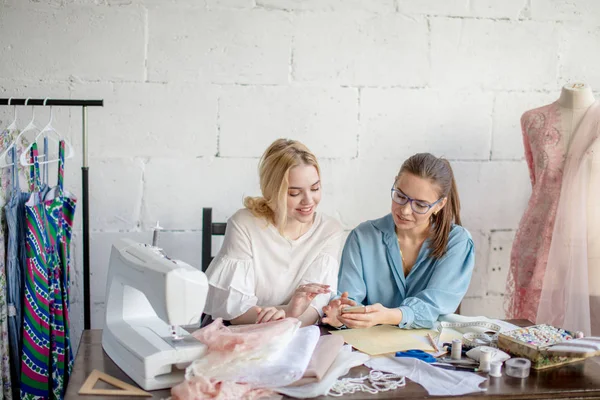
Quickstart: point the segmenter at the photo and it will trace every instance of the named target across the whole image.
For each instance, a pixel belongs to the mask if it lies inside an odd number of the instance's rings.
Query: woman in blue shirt
[[[402,328],[430,328],[440,315],[449,314],[456,310],[468,288],[474,265],[474,246],[470,233],[460,225],[460,204],[452,169],[448,161],[425,152],[411,157],[404,162],[394,182],[391,192],[392,202],[391,213],[379,219],[363,222],[351,232],[344,247],[338,279],[338,291],[343,294],[322,309],[326,315],[322,321],[336,327],[363,328],[381,324],[397,325]],[[341,309],[359,304],[366,307],[343,313]]]

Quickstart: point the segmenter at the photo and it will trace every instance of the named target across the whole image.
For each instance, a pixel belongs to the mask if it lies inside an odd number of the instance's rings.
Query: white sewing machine
[[[106,314],[102,340],[103,349],[120,368],[145,390],[155,390],[171,387],[183,381],[186,366],[205,353],[206,347],[179,326],[198,325],[203,311],[208,290],[207,278],[201,271],[181,261],[168,258],[159,248],[127,239],[121,239],[114,244],[111,252],[106,293]]]

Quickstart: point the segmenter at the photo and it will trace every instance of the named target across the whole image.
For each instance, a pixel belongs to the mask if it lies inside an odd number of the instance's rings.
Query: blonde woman
[[[316,211],[321,199],[321,179],[319,166],[315,156],[299,141],[279,139],[270,145],[261,158],[259,169],[262,197],[247,197],[244,201],[245,208],[236,212],[228,221],[223,245],[206,272],[210,286],[205,312],[213,318],[220,317],[233,324],[262,323],[287,317],[299,318],[305,326],[318,321],[320,310],[329,302],[330,292],[335,293],[337,285],[338,260],[342,245],[342,228],[338,221]]]

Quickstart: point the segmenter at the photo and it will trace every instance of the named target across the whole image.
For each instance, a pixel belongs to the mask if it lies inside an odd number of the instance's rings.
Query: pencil
[[[428,333],[427,336],[434,349],[436,352],[440,352],[440,350],[436,343],[434,339],[431,335],[432,334]]]

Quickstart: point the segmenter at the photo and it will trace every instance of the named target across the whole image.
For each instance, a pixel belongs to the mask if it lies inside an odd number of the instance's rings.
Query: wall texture
[[[363,220],[383,216],[390,208],[389,189],[402,160],[415,152],[428,151],[452,160],[461,196],[463,224],[472,232],[477,248],[476,270],[463,309],[465,314],[502,317],[503,294],[512,240],[531,190],[523,153],[519,119],[523,111],[555,101],[563,84],[581,80],[600,90],[600,2],[591,0],[162,0],[0,0],[0,96],[104,98],[106,107],[89,110],[91,197],[91,234],[93,327],[102,327],[105,283],[111,242],[122,236],[148,242],[157,219],[164,228],[160,243],[173,256],[198,266],[201,252],[201,207],[213,206],[216,220],[224,220],[240,207],[244,195],[258,195],[257,161],[264,148],[278,136],[303,140],[321,159],[323,175],[324,199],[320,210],[338,217],[349,231]],[[55,124],[79,151],[67,164],[67,187],[80,196],[81,118],[80,109],[55,109]],[[81,213],[79,209],[74,246],[75,267],[72,276],[72,321],[76,344],[83,325],[81,271]],[[48,109],[36,109],[36,119],[42,126],[48,118]],[[19,107],[21,127],[31,118],[31,110]],[[12,110],[2,106],[0,117],[3,126],[12,116]]]

